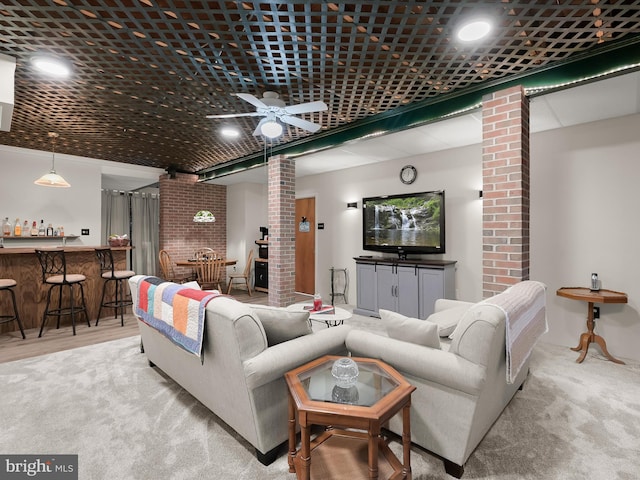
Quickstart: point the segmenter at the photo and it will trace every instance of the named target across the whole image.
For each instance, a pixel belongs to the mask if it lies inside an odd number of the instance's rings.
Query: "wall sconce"
[[[352,209],[357,209],[358,207],[358,203],[356,202],[351,202],[347,203],[347,208]]]

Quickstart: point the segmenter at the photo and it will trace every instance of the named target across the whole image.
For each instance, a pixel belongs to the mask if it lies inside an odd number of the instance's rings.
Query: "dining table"
[[[196,259],[189,259],[187,260],[180,260],[176,261],[176,266],[183,267],[190,267],[195,268],[196,266]],[[235,259],[225,259],[225,266],[232,266],[237,264],[237,260]]]

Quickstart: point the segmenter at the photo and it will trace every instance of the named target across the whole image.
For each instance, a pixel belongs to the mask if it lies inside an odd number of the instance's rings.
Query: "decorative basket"
[[[129,244],[129,239],[127,238],[109,238],[108,240],[109,246],[114,247],[121,247],[128,246]]]

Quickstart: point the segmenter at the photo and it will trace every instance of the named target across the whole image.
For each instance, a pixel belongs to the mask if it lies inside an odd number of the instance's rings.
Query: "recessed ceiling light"
[[[237,129],[230,127],[225,127],[220,130],[220,133],[225,137],[230,138],[234,138],[239,137],[240,133]]]
[[[71,73],[71,68],[68,62],[57,57],[49,55],[36,55],[31,58],[31,63],[38,71],[61,78],[67,78]]]
[[[485,19],[477,19],[477,18],[467,22],[459,28],[457,35],[458,39],[465,42],[469,42],[479,40],[487,36],[491,30],[491,23]]]

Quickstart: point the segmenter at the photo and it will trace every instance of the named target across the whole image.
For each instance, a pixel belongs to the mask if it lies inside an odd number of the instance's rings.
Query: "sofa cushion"
[[[470,306],[466,305],[447,309],[431,314],[427,319],[427,320],[438,325],[438,333],[440,337],[447,337],[452,334],[452,333],[458,324],[463,315],[469,310]]]
[[[305,335],[312,333],[311,325],[309,319],[309,312],[292,312],[282,308],[269,306],[255,305],[251,305],[254,314],[257,315],[263,326],[267,339],[268,346],[272,346]]]
[[[432,348],[440,349],[440,342],[438,334],[438,325],[427,320],[422,320],[405,316],[396,312],[380,309],[379,311],[381,318],[385,323],[388,337],[395,339],[420,345]]]

